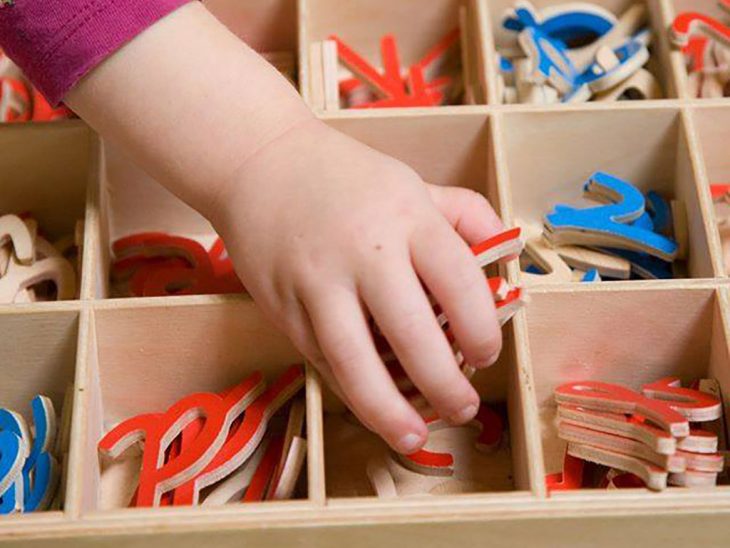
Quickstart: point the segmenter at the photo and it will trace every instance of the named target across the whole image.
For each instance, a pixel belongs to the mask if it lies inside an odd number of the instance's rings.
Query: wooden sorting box
[[[205,220],[149,179],[119,151],[101,141],[81,122],[0,127],[1,210],[33,210],[46,230],[55,234],[72,232],[76,219],[85,219],[80,299],[74,301],[0,306],[0,361],[7,380],[0,385],[0,403],[21,409],[35,393],[48,394],[60,409],[67,382],[75,382],[69,459],[62,510],[0,519],[0,541],[10,546],[249,547],[289,546],[352,547],[547,546],[681,545],[726,546],[730,530],[730,486],[704,491],[672,489],[656,494],[641,489],[567,492],[547,496],[544,474],[559,471],[564,447],[555,434],[552,390],[561,383],[582,378],[619,382],[634,388],[665,375],[717,378],[723,388],[725,409],[730,409],[730,294],[708,186],[714,178],[730,177],[730,101],[689,100],[682,55],[670,49],[665,30],[677,9],[713,9],[711,0],[648,0],[655,37],[653,65],[669,98],[658,101],[551,106],[497,105],[494,44],[503,39],[496,22],[511,0],[209,0],[207,4],[232,30],[261,52],[287,51],[297,55],[301,94],[309,97],[308,45],[335,32],[372,56],[380,35],[390,31],[398,36],[406,64],[458,23],[458,7],[466,5],[480,105],[425,109],[319,112],[328,124],[411,165],[428,182],[473,188],[487,196],[510,226],[518,220],[535,222],[556,201],[571,199],[587,175],[600,168],[681,199],[687,204],[691,247],[686,280],[543,285],[531,289],[532,301],[505,330],[505,350],[499,363],[474,379],[484,399],[507,404],[510,455],[493,466],[494,488],[481,493],[380,500],[370,494],[357,453],[331,439],[326,393],[315,371],[307,369],[306,389],[308,454],[303,498],[291,501],[207,508],[115,509],[113,495],[102,489],[96,445],[105,428],[133,414],[161,409],[194,390],[220,390],[258,368],[269,377],[300,358],[288,341],[263,318],[253,303],[243,296],[200,296],[111,300],[108,279],[111,241],[129,233],[159,229],[211,242],[213,230]],[[602,0],[596,3],[620,13],[630,0]],[[512,283],[520,283],[520,273],[514,265],[507,271]],[[538,8],[559,2],[536,0]]]

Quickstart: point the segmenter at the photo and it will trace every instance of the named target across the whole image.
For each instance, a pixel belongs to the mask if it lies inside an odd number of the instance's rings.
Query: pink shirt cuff
[[[18,64],[30,80],[53,105],[59,104],[69,90],[84,76],[107,57],[154,23],[176,9],[193,0],[15,0],[14,4],[0,7],[0,43],[6,54]]]

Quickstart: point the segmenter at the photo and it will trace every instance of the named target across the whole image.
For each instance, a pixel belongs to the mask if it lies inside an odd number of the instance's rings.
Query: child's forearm
[[[87,121],[107,137],[121,144],[152,176],[202,213],[209,215],[218,194],[230,178],[252,155],[292,127],[313,117],[293,87],[271,66],[230,32],[199,3],[193,2],[177,10],[142,33],[96,68],[67,95],[66,102]]]

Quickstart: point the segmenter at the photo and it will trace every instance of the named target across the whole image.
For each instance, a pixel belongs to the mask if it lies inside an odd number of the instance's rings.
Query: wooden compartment
[[[262,319],[252,303],[244,299],[230,299],[223,303],[213,303],[202,297],[196,304],[181,302],[172,305],[126,306],[114,303],[95,309],[88,337],[88,364],[85,378],[83,460],[83,490],[80,504],[82,514],[120,509],[131,477],[124,470],[134,470],[134,463],[122,458],[111,465],[99,457],[97,446],[103,435],[119,422],[142,413],[161,412],[180,399],[192,393],[210,391],[219,392],[234,385],[256,371],[261,371],[269,383],[290,365],[302,362],[287,340]],[[310,447],[307,461],[321,461]],[[298,496],[307,498],[306,482],[302,482],[303,490],[298,491]],[[310,483],[309,490],[317,487]]]
[[[122,237],[141,232],[159,231],[194,239],[209,248],[217,236],[207,220],[168,191],[143,171],[118,147],[108,142],[102,142],[101,165],[101,176],[93,181],[98,190],[93,199],[98,215],[94,218],[96,235],[94,263],[95,275],[94,284],[89,290],[97,300],[111,297],[109,278],[112,243]],[[297,79],[297,13],[296,0],[205,0],[205,6],[235,34],[261,54],[273,54],[272,62],[281,61],[284,54],[291,56],[293,81]]]
[[[111,297],[109,271],[112,258],[111,251],[112,243],[123,237],[144,232],[163,232],[196,240],[208,249],[217,237],[210,223],[202,216],[163,187],[130,160],[124,151],[110,143],[104,141],[102,169],[99,185],[97,233],[98,232],[95,258],[96,276],[94,296],[97,300]]]
[[[646,4],[648,9],[650,27],[654,34],[650,48],[652,57],[646,68],[658,78],[664,92],[664,96],[669,98],[676,97],[676,84],[671,62],[665,21],[663,17],[664,13],[661,4],[663,0],[638,0]],[[485,25],[492,31],[488,34],[486,46],[491,58],[489,62],[490,70],[496,70],[497,65],[496,58],[499,51],[513,51],[519,49],[515,33],[508,31],[502,27],[502,19],[505,12],[515,6],[515,0],[496,0],[485,2],[488,8],[485,18]],[[612,12],[619,18],[636,0],[596,0],[591,3]],[[569,3],[565,0],[530,0],[537,10]],[[497,96],[497,88],[493,86],[490,90],[490,103],[497,104],[502,102],[501,98]],[[494,78],[488,77],[489,81],[493,82]]]
[[[87,216],[87,199],[94,190],[96,179],[96,161],[92,137],[85,125],[77,121],[46,124],[9,124],[0,126],[0,164],[2,168],[2,195],[0,199],[0,215],[11,213],[16,214],[28,213],[37,220],[42,235],[52,243],[61,238],[75,236],[77,222],[84,222]],[[86,289],[91,282],[90,257],[83,257],[81,262],[84,266],[77,280],[77,297],[87,298],[91,295]],[[83,249],[88,250],[88,245],[84,242]]]
[[[498,211],[501,200],[497,189],[492,132],[487,114],[463,112],[442,116],[419,115],[414,118],[393,117],[382,111],[377,115],[328,118],[327,124],[385,153],[392,155],[410,165],[429,183],[469,188],[484,194]],[[122,237],[139,232],[159,231],[191,238],[209,247],[217,236],[207,220],[160,185],[139,168],[119,148],[105,142],[103,174],[101,182],[99,237],[97,260],[98,275],[95,295],[99,300],[111,296],[109,282],[110,249],[113,242]],[[144,207],[140,207],[140,196],[144,196]]]
[[[726,296],[711,287],[657,288],[638,290],[614,290],[607,286],[598,291],[567,289],[533,292],[531,305],[527,311],[527,341],[532,364],[531,373],[541,427],[542,447],[546,473],[561,472],[565,443],[558,438],[556,427],[556,406],[553,393],[555,388],[565,383],[583,380],[599,381],[623,385],[634,390],[640,390],[641,386],[668,376],[678,376],[687,384],[696,379],[709,378],[717,380],[721,385],[725,414],[730,404],[730,347]],[[687,491],[671,489],[678,493]],[[727,489],[720,487],[715,492]]]
[[[708,106],[700,106],[692,110],[691,116],[699,144],[703,168],[700,179],[701,185],[705,187],[705,192],[709,192],[708,185],[717,184],[727,184],[730,180],[730,158],[727,153],[725,144],[728,137],[727,124],[730,120],[730,112],[726,109]],[[730,257],[727,252],[727,244],[728,238],[727,227],[723,226],[719,230],[715,228],[712,232],[712,236],[716,236],[722,273],[726,276],[730,263]],[[730,205],[724,201],[720,201],[714,205],[713,225],[717,228],[722,215],[730,212]]]
[[[442,111],[394,114],[385,110],[374,112],[362,112],[344,117],[326,115],[322,117],[329,125],[379,151],[394,157],[413,168],[425,182],[438,185],[463,187],[477,192],[486,197],[496,212],[504,217],[506,199],[505,185],[498,185],[498,171],[504,164],[497,157],[496,141],[499,131],[495,118],[486,112]],[[489,266],[488,271],[496,270],[497,266]]]
[[[700,145],[708,184],[725,184],[730,182],[730,156],[727,152],[727,141],[730,136],[729,126],[730,122],[730,110],[721,107],[699,106],[691,111]]]
[[[296,51],[297,45],[297,33],[296,0],[204,0],[204,5],[235,34],[258,52]]]
[[[431,183],[469,188],[485,195],[498,210],[501,201],[497,187],[491,125],[488,116],[465,112],[437,115],[391,116],[384,112],[374,115],[327,119],[328,124],[380,151],[400,159],[415,169],[424,180]],[[475,377],[476,386],[485,401],[508,408],[510,441],[505,440],[500,451],[493,455],[474,455],[474,463],[468,462],[466,467],[476,468],[479,464],[491,470],[481,476],[477,491],[493,491],[530,490],[521,413],[514,391],[506,387],[516,385],[510,351],[506,349],[504,358],[499,364]],[[365,470],[368,459],[387,453],[384,443],[340,412],[341,405],[324,406],[326,411],[324,425],[325,476],[328,496],[337,498],[373,495]],[[410,484],[402,490],[412,495],[418,487],[415,475],[409,477]],[[445,488],[446,482],[432,481],[434,489]],[[470,489],[474,487],[456,482],[457,488]],[[439,445],[439,433],[434,433],[432,442]],[[462,470],[464,477],[472,470]]]
[[[326,118],[327,124],[384,153],[395,157],[413,168],[428,183],[449,186],[457,186],[474,190],[485,195],[498,211],[500,202],[499,191],[497,187],[493,141],[493,130],[489,118],[485,113],[453,112],[447,115],[431,115],[423,113],[410,116],[392,116],[381,110],[376,115]]]
[[[667,29],[672,23],[677,15],[684,12],[696,12],[708,15],[726,24],[730,23],[730,15],[718,6],[718,2],[714,0],[663,0],[664,8],[663,12],[665,17],[664,23]],[[677,83],[678,97],[685,99],[692,99],[694,98],[689,91],[689,82],[685,56],[678,48],[671,49],[671,64],[675,79]]]
[[[28,427],[32,428],[31,400],[38,395],[44,395],[52,400],[57,418],[58,435],[63,441],[58,451],[52,450],[61,468],[61,478],[59,488],[60,503],[62,510],[67,499],[67,483],[70,489],[80,481],[75,469],[75,455],[71,454],[71,435],[76,436],[76,431],[71,432],[71,422],[78,409],[74,402],[76,377],[77,348],[79,329],[79,312],[72,310],[25,311],[15,313],[4,309],[0,314],[0,328],[5,344],[0,345],[0,361],[4,377],[0,387],[0,407],[17,412],[25,418]],[[61,518],[62,511],[52,511],[2,516],[2,521],[12,523],[18,526],[30,526],[34,523],[49,519],[56,520]],[[68,420],[62,420],[64,413],[68,415]]]
[[[286,75],[295,83],[297,78],[297,17],[296,0],[204,0],[204,5],[235,34],[256,51],[263,54],[278,68],[285,68]]]
[[[416,0],[401,0],[395,3],[384,0],[299,0],[300,25],[299,38],[300,92],[311,105],[311,77],[309,57],[310,45],[336,35],[376,67],[381,67],[380,46],[381,37],[387,34],[393,34],[397,40],[401,64],[404,69],[417,62],[451,31],[460,26],[460,6],[465,8],[465,26],[467,31],[462,42],[466,47],[462,60],[462,70],[474,91],[474,104],[486,104],[486,84],[483,63],[483,35],[479,26],[479,0],[431,0],[427,2]]]
[[[688,216],[689,240],[688,275],[692,278],[710,278],[721,274],[715,245],[710,244],[711,206],[707,200],[706,189],[699,187],[696,144],[684,114],[677,108],[644,108],[640,107],[612,110],[574,110],[563,112],[517,112],[505,114],[501,121],[506,172],[500,181],[502,187],[511,197],[509,222],[538,229],[544,217],[557,203],[580,204],[583,184],[593,172],[604,171],[627,180],[644,192],[654,190],[668,198],[685,202]]]
[[[433,451],[446,450],[457,438],[453,475],[449,477],[435,477],[415,473],[398,464],[383,441],[359,424],[333,395],[325,398],[324,433],[325,471],[327,495],[332,498],[364,497],[375,496],[375,491],[368,478],[367,468],[378,461],[392,477],[399,501],[405,504],[408,498],[476,493],[503,496],[499,494],[531,491],[536,479],[531,476],[530,460],[531,456],[530,443],[526,438],[526,419],[520,397],[518,374],[515,364],[514,332],[510,329],[505,331],[505,343],[502,357],[493,367],[477,373],[472,380],[484,403],[503,416],[505,428],[502,441],[495,452],[483,453],[472,446],[478,432],[471,427],[451,428],[431,433],[426,448]]]

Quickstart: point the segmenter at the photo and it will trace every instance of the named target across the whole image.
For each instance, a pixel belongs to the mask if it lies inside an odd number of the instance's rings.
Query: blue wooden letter
[[[596,172],[584,186],[585,194],[589,197],[593,195],[602,197],[602,201],[611,200],[612,204],[580,209],[558,204],[545,218],[546,233],[549,238],[561,244],[588,244],[644,252],[667,261],[675,260],[678,249],[677,243],[659,234],[630,224],[640,218],[645,213],[645,201],[640,191],[627,182],[605,173]]]

